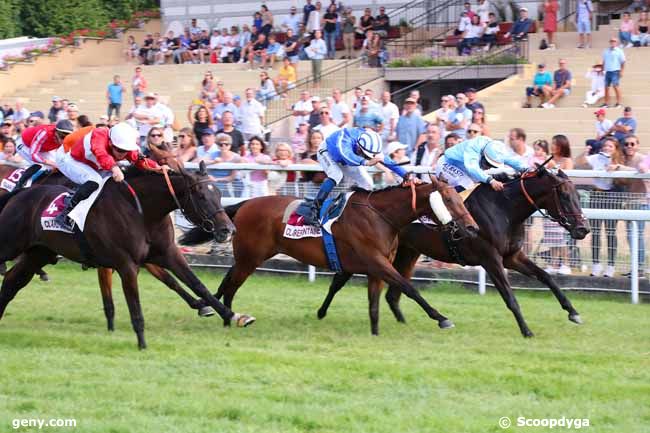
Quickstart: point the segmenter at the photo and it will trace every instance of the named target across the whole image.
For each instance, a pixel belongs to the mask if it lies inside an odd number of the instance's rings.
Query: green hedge
[[[510,54],[497,55],[499,56],[469,58],[459,61],[455,59],[444,58],[416,57],[405,59],[396,59],[389,62],[386,66],[391,68],[410,67],[434,67],[449,66],[472,65],[495,65],[524,64],[528,62],[524,59]]]

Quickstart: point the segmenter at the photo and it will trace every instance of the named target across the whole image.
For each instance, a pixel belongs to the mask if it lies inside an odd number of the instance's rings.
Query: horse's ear
[[[206,165],[204,161],[201,161],[199,164],[199,174],[202,176],[207,176],[207,174]]]
[[[568,179],[568,176],[560,169],[559,169],[557,174],[558,176],[559,177],[564,179]]]

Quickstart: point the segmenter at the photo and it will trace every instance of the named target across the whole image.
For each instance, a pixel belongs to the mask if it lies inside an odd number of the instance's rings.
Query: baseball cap
[[[44,119],[45,117],[44,113],[40,111],[36,111],[31,113],[30,112],[30,117],[37,117],[41,119]]]
[[[241,96],[237,95],[236,94],[233,98],[233,100],[241,100]]]
[[[78,106],[74,103],[69,103],[67,109],[69,111],[77,111],[78,113],[79,109]]]
[[[397,141],[390,142],[387,148],[386,154],[389,155],[400,149],[404,149],[408,148],[408,146]]]
[[[147,93],[144,98],[147,99],[157,99],[157,95],[155,93],[151,92],[149,93]]]
[[[321,100],[319,96],[314,96],[311,98],[311,102],[320,102]]]
[[[594,114],[598,116],[599,115],[604,115],[606,114],[606,110],[602,108],[594,112]]]
[[[519,10],[520,11],[524,11],[528,12],[528,8],[524,7],[520,7]]]
[[[62,100],[63,99],[58,96],[53,96],[52,98],[52,102],[58,102]]]
[[[215,131],[211,128],[205,128],[201,130],[201,136],[208,135],[215,135]]]
[[[541,63],[537,65],[539,69],[540,68],[545,68],[545,64],[543,63]]]
[[[13,124],[11,120],[5,119],[0,125],[5,126],[5,125],[8,126],[12,126]]]

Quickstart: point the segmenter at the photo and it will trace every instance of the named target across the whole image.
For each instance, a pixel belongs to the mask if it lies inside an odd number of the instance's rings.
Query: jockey
[[[436,169],[436,174],[445,176],[450,185],[455,187],[459,192],[470,188],[477,182],[488,184],[496,191],[501,191],[504,187],[503,183],[493,178],[486,170],[493,168],[501,168],[505,165],[510,166],[520,173],[525,171],[529,168],[518,158],[507,151],[503,142],[490,139],[489,137],[480,136],[462,142],[446,150],[439,160]]]
[[[46,171],[56,168],[56,153],[63,143],[65,137],[74,131],[74,125],[68,120],[60,120],[56,124],[42,125],[26,128],[22,133],[18,142],[16,149],[23,159],[31,165],[23,174],[17,184],[17,188],[22,187],[26,181],[30,178],[34,180]]]
[[[382,140],[378,133],[370,129],[358,128],[344,128],[331,134],[320,146],[317,157],[320,164],[327,175],[310,207],[300,207],[297,213],[304,217],[304,223],[308,225],[315,225],[319,223],[319,214],[321,206],[335,186],[343,180],[344,175],[350,178],[359,187],[369,190],[373,187],[372,179],[364,167],[373,166],[380,162],[405,180],[413,180],[414,175],[407,173],[404,169],[382,153]]]
[[[120,182],[124,181],[124,174],[116,162],[126,160],[132,163],[137,167],[143,169],[156,169],[160,168],[156,162],[145,158],[138,153],[139,148],[137,142],[138,134],[136,130],[126,123],[120,123],[110,128],[101,127],[92,130],[73,144],[69,153],[59,153],[57,161],[59,170],[69,179],[80,186],[66,204],[65,210],[57,216],[55,221],[61,225],[66,225],[66,218],[70,211],[81,201],[87,198],[99,187],[103,178],[110,174],[115,182]]]

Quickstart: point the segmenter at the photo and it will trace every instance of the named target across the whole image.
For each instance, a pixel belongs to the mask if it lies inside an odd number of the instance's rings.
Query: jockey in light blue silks
[[[529,167],[507,149],[503,142],[490,139],[489,137],[480,136],[475,138],[463,141],[446,150],[438,161],[435,174],[444,176],[451,186],[455,187],[459,192],[470,188],[477,182],[488,184],[496,191],[500,191],[504,188],[503,183],[493,178],[486,170],[493,168],[501,168],[505,165],[510,166],[518,172],[525,172]]]
[[[378,133],[370,129],[358,128],[344,128],[331,134],[320,146],[317,157],[320,164],[327,175],[310,207],[300,207],[296,212],[304,217],[304,223],[308,225],[317,225],[319,221],[319,214],[321,206],[335,186],[339,184],[345,176],[349,178],[358,186],[367,190],[371,190],[374,182],[364,167],[373,166],[380,162],[406,181],[413,180],[414,176],[398,165],[388,157],[382,154],[382,140]]]

